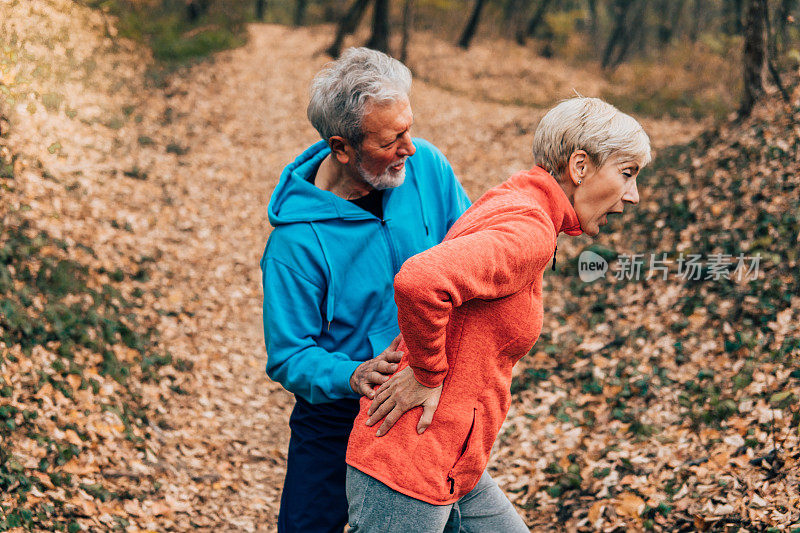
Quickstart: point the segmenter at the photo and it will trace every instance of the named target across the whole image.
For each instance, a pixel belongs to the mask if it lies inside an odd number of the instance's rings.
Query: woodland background
[[[550,106],[574,93],[603,97],[641,120],[652,139],[656,158],[638,180],[642,203],[605,227],[600,238],[562,239],[557,271],[545,274],[547,312],[541,340],[515,370],[513,406],[495,449],[489,468],[533,530],[612,531],[800,531],[800,405],[800,193],[799,3],[792,0],[604,0],[564,2],[513,0],[356,0],[350,3],[321,0],[1,0],[0,13],[0,530],[274,531],[285,461],[291,396],[265,376],[259,259],[269,231],[265,208],[282,167],[318,137],[305,118],[308,83],[339,46],[370,44],[404,58],[414,72],[415,133],[443,149],[473,200],[516,170],[530,167],[529,145],[538,120]],[[576,257],[587,247],[606,258],[614,269],[630,254],[664,254],[673,263],[668,279],[579,281]],[[758,279],[716,279],[706,265],[699,280],[685,280],[674,270],[680,254],[761,256]]]

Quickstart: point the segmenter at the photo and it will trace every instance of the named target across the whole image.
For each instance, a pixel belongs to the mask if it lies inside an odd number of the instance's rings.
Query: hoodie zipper
[[[398,272],[398,260],[395,247],[392,241],[390,233],[385,219],[379,219],[384,237],[386,241],[390,254],[391,261],[393,270],[394,273]]]

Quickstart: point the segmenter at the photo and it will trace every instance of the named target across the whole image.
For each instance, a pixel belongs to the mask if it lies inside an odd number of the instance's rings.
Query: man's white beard
[[[391,167],[399,162],[394,162],[386,168],[384,172],[379,175],[373,174],[367,171],[363,166],[359,157],[356,162],[356,167],[362,179],[376,190],[381,190],[398,187],[404,182],[405,174],[405,164],[400,170],[392,170]],[[402,158],[404,162],[408,158]]]

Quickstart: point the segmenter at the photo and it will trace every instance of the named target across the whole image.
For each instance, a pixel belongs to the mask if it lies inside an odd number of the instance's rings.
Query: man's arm
[[[264,294],[263,319],[267,352],[267,374],[291,392],[312,403],[323,403],[345,398],[354,398],[365,393],[372,398],[373,387],[386,381],[396,369],[401,353],[396,351],[399,339],[375,358],[364,362],[354,361],[345,353],[328,351],[318,346],[317,341],[325,325],[320,312],[324,291],[307,277],[277,260],[266,258],[262,263]]]

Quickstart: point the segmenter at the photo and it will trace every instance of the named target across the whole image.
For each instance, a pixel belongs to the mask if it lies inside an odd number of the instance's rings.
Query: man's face
[[[413,115],[408,97],[399,100],[384,104],[376,105],[368,109],[363,121],[364,138],[360,148],[356,152],[356,169],[360,177],[375,189],[384,189],[396,187],[403,183],[405,175],[405,160],[416,152],[411,140],[410,129],[413,122]]]

